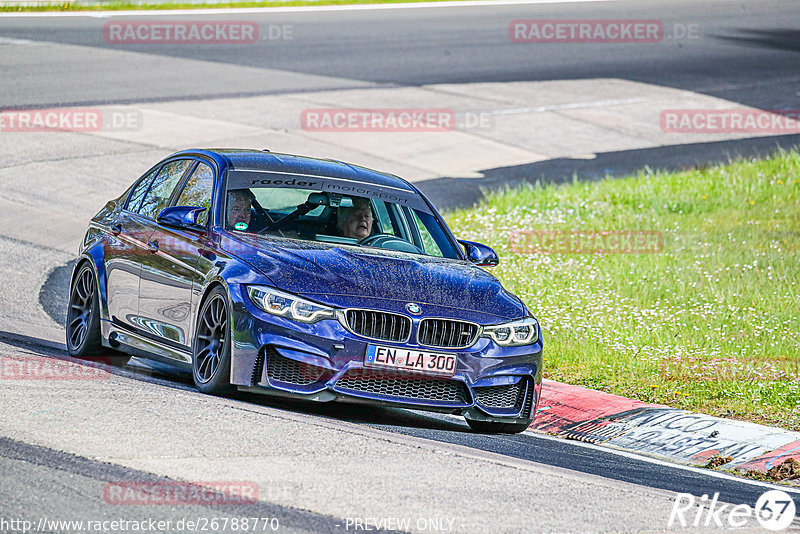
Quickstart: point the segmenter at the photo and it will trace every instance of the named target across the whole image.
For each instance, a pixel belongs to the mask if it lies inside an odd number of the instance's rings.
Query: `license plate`
[[[437,375],[454,376],[457,358],[455,354],[441,353],[436,353],[393,347],[368,345],[364,363],[367,367],[396,369],[408,371],[414,371]]]

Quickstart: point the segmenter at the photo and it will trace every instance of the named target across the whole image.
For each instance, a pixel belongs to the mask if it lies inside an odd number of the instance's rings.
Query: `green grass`
[[[222,3],[188,3],[174,2],[154,4],[143,4],[121,1],[113,1],[106,3],[89,4],[88,2],[65,2],[56,4],[27,6],[0,5],[0,12],[35,12],[58,11],[100,11],[131,10],[151,10],[237,8],[310,6],[333,5],[387,4],[392,3],[425,2],[433,2],[445,0],[317,0],[298,0],[270,1],[234,1]]]
[[[545,377],[669,406],[800,430],[800,168],[800,152],[780,152],[765,160],[738,160],[726,165],[675,173],[641,171],[638,176],[564,185],[532,185],[491,193],[479,207],[445,214],[458,237],[485,242],[498,250],[502,263],[492,272],[527,303],[541,321],[545,346]],[[657,254],[603,254],[527,253],[510,244],[510,233],[521,230],[641,230],[662,232],[664,248]]]

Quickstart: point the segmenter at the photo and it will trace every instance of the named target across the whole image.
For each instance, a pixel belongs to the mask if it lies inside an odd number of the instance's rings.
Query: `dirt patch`
[[[716,456],[711,457],[707,463],[704,467],[711,468],[716,468],[728,463],[734,459],[732,457],[728,456],[714,455]]]
[[[796,460],[793,457],[785,460],[782,464],[773,467],[767,471],[766,475],[771,479],[779,481],[786,480],[796,480],[800,479],[800,461]]]

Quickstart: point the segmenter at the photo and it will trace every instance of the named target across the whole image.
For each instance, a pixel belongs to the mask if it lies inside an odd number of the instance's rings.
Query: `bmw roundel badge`
[[[405,305],[408,312],[414,315],[420,315],[422,312],[420,306],[414,303],[409,303]]]

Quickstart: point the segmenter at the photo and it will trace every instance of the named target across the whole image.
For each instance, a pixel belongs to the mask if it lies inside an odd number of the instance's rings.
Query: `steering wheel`
[[[361,241],[359,245],[381,248],[391,250],[421,254],[422,252],[420,248],[409,242],[392,235],[380,233],[368,237]]]

